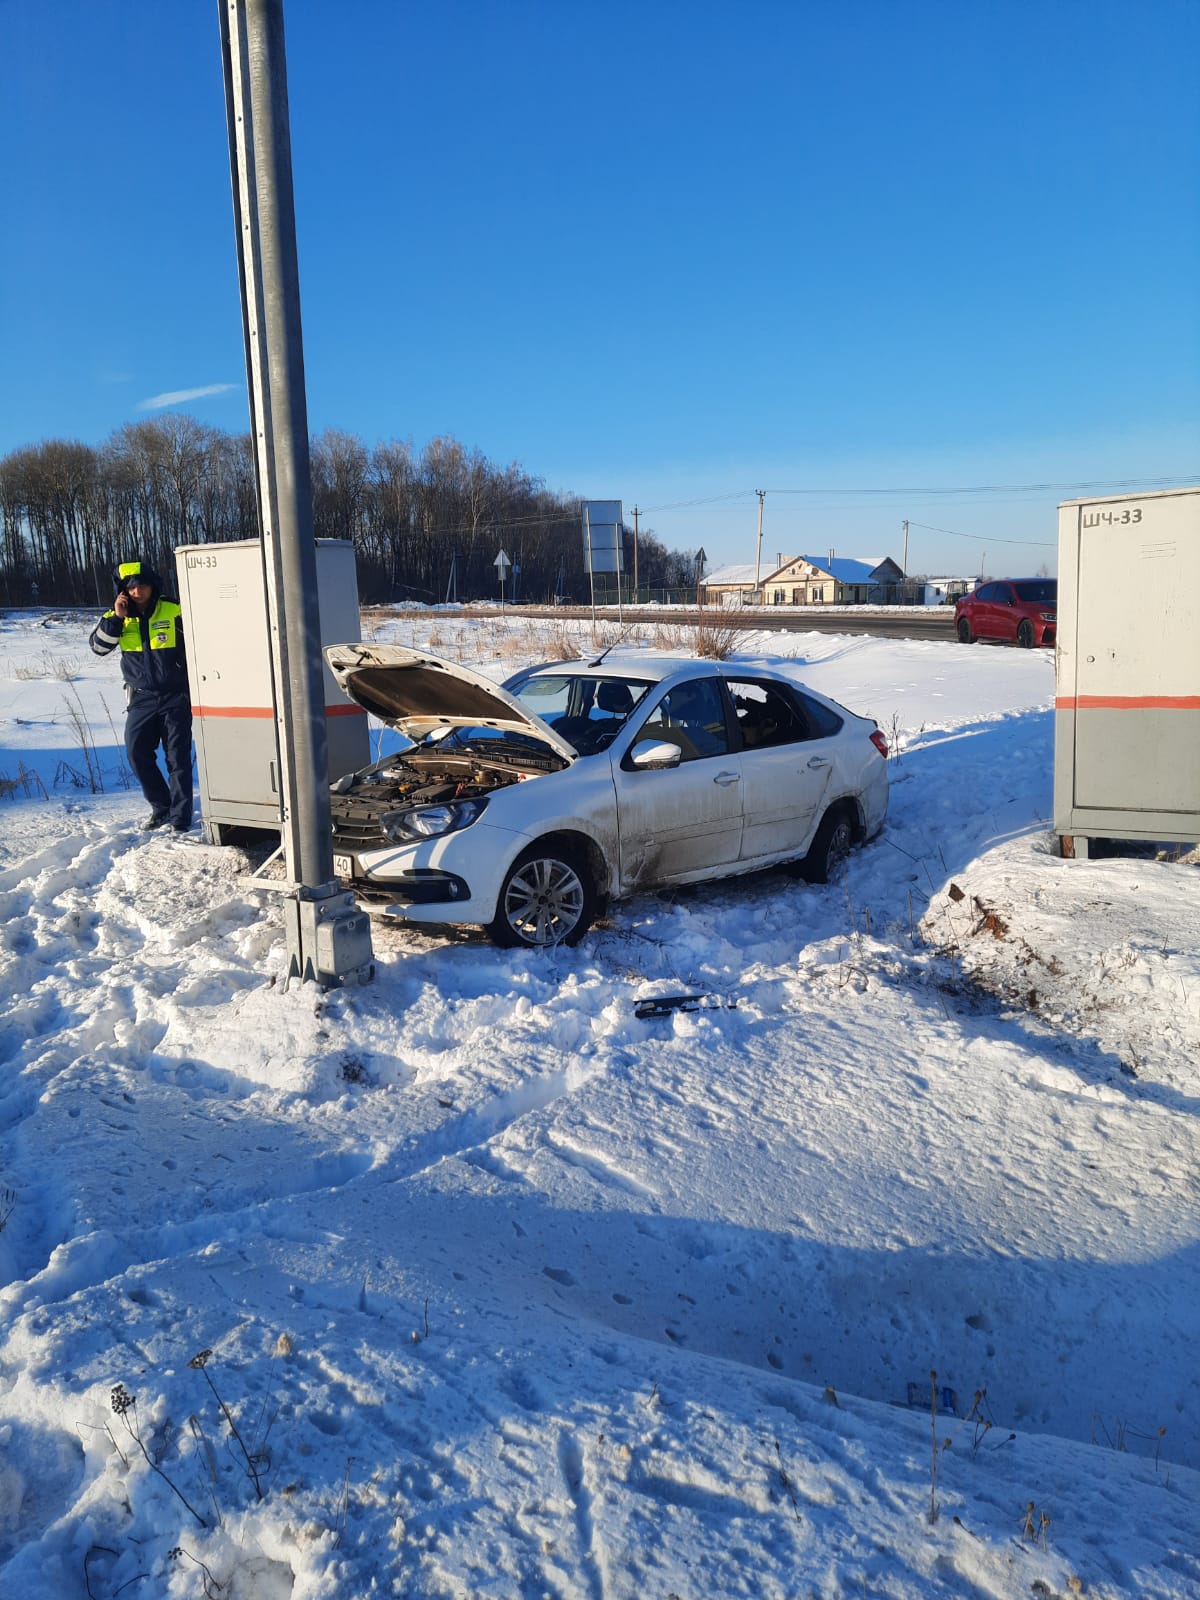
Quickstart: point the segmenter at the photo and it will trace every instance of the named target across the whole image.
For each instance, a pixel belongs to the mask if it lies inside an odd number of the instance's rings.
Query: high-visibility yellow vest
[[[174,649],[177,643],[177,631],[181,629],[181,608],[177,603],[160,599],[156,605],[148,621],[150,649]],[[124,618],[120,641],[121,652],[140,652],[143,648],[141,626],[142,618],[134,613]]]

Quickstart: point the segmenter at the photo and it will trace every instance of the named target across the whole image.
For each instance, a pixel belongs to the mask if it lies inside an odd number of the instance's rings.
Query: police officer
[[[89,637],[92,651],[105,656],[119,644],[128,704],[124,739],[129,762],[152,809],[142,828],[150,831],[169,824],[176,832],[186,833],[192,824],[193,796],[191,737],[192,719],[180,605],[162,597],[162,579],[141,559],[121,563],[115,576],[117,591],[112,609],[104,614]],[[156,757],[161,744],[168,774],[165,782]]]

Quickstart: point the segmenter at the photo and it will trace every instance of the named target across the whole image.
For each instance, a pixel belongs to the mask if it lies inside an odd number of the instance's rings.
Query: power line
[[[1091,490],[1171,486],[1181,482],[1195,482],[1200,473],[1189,473],[1170,477],[1080,481],[1058,483],[1050,482],[1019,484],[990,484],[958,486],[821,488],[771,489],[772,494],[811,495],[927,495],[946,496],[960,494],[983,494],[1025,492],[1063,492],[1069,490]]]
[[[840,497],[861,496],[881,497],[979,495],[1015,493],[1080,492],[1108,489],[1168,487],[1200,481],[1200,471],[1166,477],[1096,480],[1053,483],[970,485],[965,486],[798,488],[763,490],[772,494],[815,497],[823,495]],[[557,523],[568,523],[578,514],[581,501],[563,511],[527,515],[504,520],[493,519],[451,527],[419,528],[420,535],[443,537],[474,533],[478,535],[509,529],[545,527]],[[758,496],[760,490],[744,489],[640,508],[640,515],[717,505]],[[1035,544],[1040,542],[1003,539],[965,534],[913,522],[913,526],[958,537],[1009,544]]]
[[[711,496],[661,504],[654,506],[642,508],[643,514],[647,514],[660,511],[684,509],[738,499],[758,493],[754,490],[736,490]]]
[[[1031,541],[1002,538],[991,534],[984,536],[973,535],[953,530],[925,525],[915,521],[910,521],[909,526],[946,535],[988,544],[1018,545],[1039,548],[1056,548],[1056,541]]]
[[[573,524],[580,515],[577,507],[560,512],[523,516],[504,520],[491,518],[482,519],[473,524],[427,527],[422,524],[414,526],[408,523],[402,524],[402,531],[408,535],[426,537],[474,534],[480,537],[506,529],[532,528],[551,525],[558,523]]]
[[[1200,479],[1200,470],[1162,477],[1009,484],[942,485],[882,487],[873,486],[778,488],[761,492],[783,495],[815,497],[823,496],[846,497],[856,496],[879,497],[933,496],[950,497],[957,495],[979,496],[1018,493],[1057,493],[1165,487],[1194,483]],[[646,514],[686,509],[745,499],[758,494],[759,490],[743,489],[709,496],[659,504],[642,509]]]

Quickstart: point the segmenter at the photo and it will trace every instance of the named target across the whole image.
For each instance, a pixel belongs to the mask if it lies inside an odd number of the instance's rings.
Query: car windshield
[[[1019,600],[1029,603],[1055,605],[1057,598],[1057,582],[1053,579],[1016,582],[1013,586]]]
[[[647,682],[615,673],[600,675],[565,669],[561,671],[536,670],[521,674],[506,683],[505,688],[531,712],[545,722],[581,755],[591,755],[607,747],[650,687]]]

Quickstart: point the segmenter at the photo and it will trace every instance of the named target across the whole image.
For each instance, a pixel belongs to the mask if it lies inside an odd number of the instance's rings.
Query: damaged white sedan
[[[418,924],[479,924],[501,946],[576,944],[606,902],[648,887],[698,882],[795,862],[811,882],[825,883],[853,845],[868,840],[882,827],[888,803],[887,746],[877,726],[797,682],[781,662],[776,668],[633,652],[607,653],[590,662],[557,662],[522,671],[501,688],[470,669],[404,646],[329,646],[325,657],[346,695],[411,741],[408,747],[334,783],[332,790],[335,870],[373,908]]]

